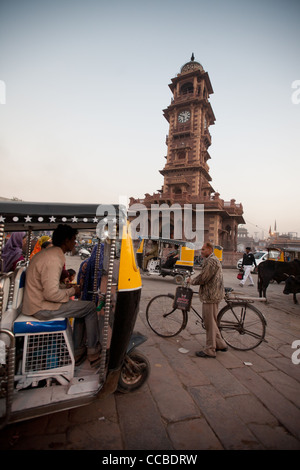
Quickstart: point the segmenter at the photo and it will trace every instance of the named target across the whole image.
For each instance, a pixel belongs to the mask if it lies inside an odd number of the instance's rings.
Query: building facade
[[[160,172],[164,179],[162,189],[151,195],[146,193],[143,199],[130,198],[130,206],[139,202],[150,209],[152,204],[169,204],[167,205],[180,204],[183,208],[184,204],[192,204],[195,217],[196,205],[200,204],[204,205],[204,240],[212,242],[216,245],[221,245],[225,251],[236,251],[237,245],[237,232],[238,224],[244,223],[242,204],[237,204],[233,198],[228,202],[224,201],[213,188],[208,163],[210,156],[208,150],[211,144],[211,136],[208,128],[215,123],[215,117],[209,99],[213,91],[209,76],[200,63],[195,61],[193,54],[191,60],[182,66],[177,76],[171,79],[169,86],[173,95],[170,105],[162,111],[169,124],[169,132],[166,139],[167,151],[165,166]],[[193,223],[195,228],[195,219]]]

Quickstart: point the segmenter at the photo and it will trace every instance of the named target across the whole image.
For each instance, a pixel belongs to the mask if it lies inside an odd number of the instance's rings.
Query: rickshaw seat
[[[27,334],[51,332],[58,331],[64,331],[67,327],[67,319],[63,318],[56,318],[52,320],[44,321],[46,320],[39,320],[35,317],[26,315],[20,313],[16,319],[14,323],[14,334]],[[13,297],[12,307],[18,310],[22,303],[26,277],[26,267],[19,267],[15,277],[15,285]]]
[[[34,316],[31,316],[20,313],[14,321],[13,326],[13,331],[16,337],[24,337],[24,350],[22,354],[22,369],[21,376],[25,378],[30,371],[30,378],[39,377],[42,372],[43,377],[64,377],[71,381],[74,374],[74,362],[71,326],[66,318],[59,317],[47,321],[38,319]],[[22,311],[22,303],[25,284],[26,272],[26,268],[24,267],[17,272],[15,279],[15,285],[13,299],[13,312],[17,312]],[[19,386],[22,388],[21,384],[23,379],[19,379]]]
[[[26,268],[25,266],[21,266],[17,268],[14,280],[14,285],[15,283],[14,290],[12,304],[12,308],[17,309],[19,308],[22,302],[23,298],[23,294],[25,285],[26,273]]]
[[[39,320],[35,317],[22,314],[17,317],[14,323],[14,333],[17,334],[49,333],[52,332],[62,331],[66,330],[68,320],[65,318],[56,318],[52,320],[45,321],[43,320]]]
[[[8,306],[9,295],[10,291],[11,284],[11,280],[10,276],[6,275],[5,275],[1,277],[0,282],[0,286],[2,297],[2,303],[1,307],[2,309],[1,314],[2,312],[2,317]]]
[[[2,309],[1,328],[11,330],[14,321],[18,315],[17,310],[13,308],[12,299],[14,294],[13,294],[12,290],[14,283],[14,273],[12,272],[8,274],[1,277],[0,283],[0,287],[2,299]]]
[[[2,280],[6,282],[4,285],[4,299],[2,311],[2,327],[7,329],[12,330],[12,326],[14,322],[18,316],[18,310],[22,302],[25,282],[26,270],[26,266],[22,266],[15,268],[17,269]],[[11,291],[13,287],[13,293]]]
[[[40,377],[47,378],[56,377],[61,384],[62,377],[71,380],[74,375],[74,359],[71,327],[68,319],[59,317],[48,321],[40,321],[36,317],[22,314],[20,314],[14,323],[13,329],[15,336],[23,338],[23,346],[21,372],[19,372],[18,381],[18,387],[21,388],[24,381],[24,377],[29,380],[34,380],[34,377]]]

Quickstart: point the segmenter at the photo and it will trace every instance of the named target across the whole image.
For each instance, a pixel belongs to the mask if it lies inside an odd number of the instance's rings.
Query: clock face
[[[178,120],[180,123],[184,123],[188,121],[190,119],[191,115],[190,111],[186,110],[185,110],[181,112],[180,112],[178,116]]]

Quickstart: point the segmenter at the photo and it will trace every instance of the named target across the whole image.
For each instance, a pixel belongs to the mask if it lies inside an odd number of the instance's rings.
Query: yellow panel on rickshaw
[[[140,243],[136,253],[140,253],[143,254],[144,245],[144,241],[146,240],[142,239]]]
[[[136,264],[132,240],[129,227],[123,226],[123,235],[121,245],[121,250],[120,263],[118,285],[118,291],[127,291],[141,289],[142,285],[140,271]]]
[[[214,255],[220,260],[218,261],[222,261],[223,257],[223,247],[218,245],[215,245],[214,248]]]
[[[176,265],[183,266],[189,266],[193,267],[194,263],[194,249],[189,248],[184,246],[182,246],[180,252],[180,258],[176,263]]]

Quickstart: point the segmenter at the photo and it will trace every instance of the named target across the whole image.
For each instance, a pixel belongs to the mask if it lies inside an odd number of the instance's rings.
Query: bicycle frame
[[[237,321],[243,325],[245,319],[247,306],[252,302],[243,300],[242,302],[244,303],[245,308],[242,315],[241,319],[238,319],[233,309],[231,308],[231,310]],[[203,317],[201,315],[192,305],[191,308],[192,311],[201,322],[202,327],[205,329]],[[233,302],[225,299],[227,305],[231,307],[236,304],[238,303],[237,301]],[[262,312],[260,312],[263,318],[265,324],[267,324],[266,318]]]
[[[244,303],[246,308],[249,304],[253,304],[255,301],[266,302],[266,298],[254,297],[249,296],[245,297],[241,293],[231,290],[225,293],[225,301],[227,305],[231,307],[232,306],[237,304],[238,303]],[[260,313],[265,324],[267,326],[267,322],[265,317],[263,313],[260,311]],[[246,313],[245,313],[244,318],[245,320],[245,317]],[[241,295],[240,297],[238,296]],[[232,308],[231,309],[233,312]]]
[[[254,349],[265,340],[266,326],[267,322],[264,316],[253,304],[256,298],[244,297],[230,288],[225,288],[225,304],[217,314],[217,325],[220,331],[221,336],[228,345],[235,349],[244,351]],[[162,337],[173,337],[177,335],[186,328],[188,321],[188,316],[190,311],[197,317],[196,324],[199,320],[203,329],[206,329],[205,325],[204,318],[193,306],[191,300],[186,293],[186,298],[190,301],[185,303],[180,296],[185,297],[183,293],[178,293],[179,296],[169,293],[170,294],[160,294],[152,298],[148,304],[146,310],[146,319],[152,331]],[[198,292],[192,291],[193,294]]]
[[[190,308],[195,315],[200,321],[201,322],[201,326],[205,329],[202,316],[201,315],[193,306],[192,303],[190,307]],[[184,314],[184,325],[182,329],[183,329],[186,327],[188,320],[188,315],[189,311],[185,310],[183,310]],[[168,296],[173,299],[175,298],[174,294],[170,294],[169,292]],[[166,317],[171,314],[174,310],[164,315],[164,317]],[[193,294],[197,294],[197,292],[193,291]]]
[[[255,301],[266,302],[266,298],[254,297],[245,297],[238,292],[231,290],[231,288],[226,288],[226,291],[224,299],[227,305],[227,306],[231,307],[237,304],[238,303],[242,303],[245,305],[246,309],[248,305],[254,303]],[[203,318],[199,312],[194,308],[192,304],[191,305],[191,309],[196,316],[200,319],[202,326],[203,324]],[[260,312],[263,318],[265,324],[267,324],[266,318],[262,312]],[[174,295],[172,294],[167,294],[170,298],[174,299]],[[193,294],[198,294],[198,292],[194,291],[193,290]],[[243,321],[244,321],[246,313],[243,316]],[[241,297],[238,296],[241,295]],[[237,321],[239,321],[238,318]],[[231,309],[233,312],[232,308]]]

